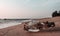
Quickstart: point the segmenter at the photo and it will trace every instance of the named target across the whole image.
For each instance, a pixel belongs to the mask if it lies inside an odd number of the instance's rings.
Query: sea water
[[[13,26],[21,24],[21,22],[26,21],[24,20],[0,20],[0,29]]]

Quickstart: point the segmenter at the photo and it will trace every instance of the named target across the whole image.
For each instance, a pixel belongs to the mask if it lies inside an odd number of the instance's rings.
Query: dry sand
[[[9,28],[0,29],[0,36],[60,36],[60,17],[56,17],[54,18],[50,18],[44,19],[40,19],[41,22],[49,20],[47,21],[54,21],[56,25],[56,26],[53,31],[49,30],[51,31],[42,31],[34,33],[25,31],[23,28],[23,25],[25,24],[22,24],[14,26],[8,27]]]

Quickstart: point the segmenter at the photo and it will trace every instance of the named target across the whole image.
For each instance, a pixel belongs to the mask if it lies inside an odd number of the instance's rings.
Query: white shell
[[[32,32],[39,32],[41,30],[37,29],[30,29],[27,31]]]

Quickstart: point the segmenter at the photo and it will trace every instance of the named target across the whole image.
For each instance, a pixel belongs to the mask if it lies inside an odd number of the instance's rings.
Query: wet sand
[[[34,33],[35,32],[28,32],[23,29],[23,25],[25,24],[22,24],[14,26],[8,27],[9,28],[0,29],[0,36],[60,36],[60,20],[58,23],[56,20],[55,24],[56,22],[56,26],[52,32],[52,30],[48,31],[42,31]],[[60,19],[60,18],[59,17],[59,19]]]

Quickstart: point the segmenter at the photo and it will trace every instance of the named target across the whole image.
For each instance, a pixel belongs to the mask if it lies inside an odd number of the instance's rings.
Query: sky
[[[51,17],[52,13],[56,10],[59,11],[60,9],[60,0],[0,0],[0,18],[40,18]]]

